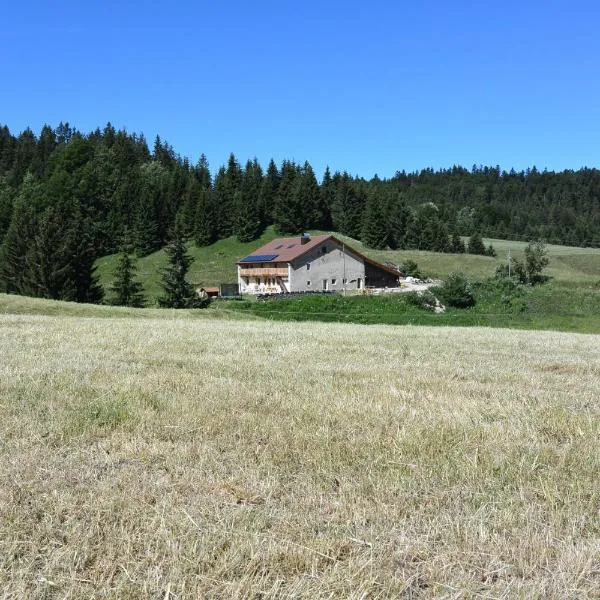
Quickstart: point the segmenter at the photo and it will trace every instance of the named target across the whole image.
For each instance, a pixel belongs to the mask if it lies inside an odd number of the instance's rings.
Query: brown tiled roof
[[[311,240],[301,245],[301,237],[279,238],[274,240],[252,252],[249,256],[261,256],[278,255],[271,262],[290,262],[301,256],[312,249],[318,246],[325,241],[331,239],[344,246],[346,250],[361,258],[367,262],[394,275],[401,275],[397,270],[377,262],[357,251],[334,236],[330,234],[311,236]],[[256,262],[270,262],[257,260]]]
[[[333,237],[330,235],[319,235],[317,236],[312,236],[310,240],[304,244],[301,243],[301,237],[280,238],[274,240],[252,252],[250,256],[259,256],[278,255],[272,262],[290,262],[317,246],[326,240]],[[266,261],[256,261],[259,262],[268,262]]]

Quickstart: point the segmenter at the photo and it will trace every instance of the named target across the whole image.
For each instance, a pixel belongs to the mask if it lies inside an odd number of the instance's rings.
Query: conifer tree
[[[300,174],[300,185],[295,188],[295,193],[297,196],[293,201],[298,203],[302,209],[304,223],[301,228],[310,228],[325,229],[330,220],[327,207],[324,204],[320,189],[312,167],[306,160]]]
[[[466,250],[464,242],[458,234],[457,232],[454,232],[451,239],[450,246],[450,253],[465,253]]]
[[[168,265],[164,270],[162,276],[164,292],[163,297],[159,299],[160,306],[170,308],[188,308],[193,306],[195,293],[190,283],[186,280],[186,276],[193,259],[187,252],[185,241],[180,225],[176,224],[173,231],[172,240],[165,249],[168,259]]]
[[[110,304],[134,307],[143,307],[145,303],[143,292],[143,286],[135,278],[137,267],[135,263],[135,258],[130,254],[128,246],[124,245],[122,249],[117,267],[115,271],[115,278],[110,290],[114,294]]]
[[[6,177],[0,176],[0,247],[5,235],[10,225],[13,209],[15,192],[13,188],[7,184]]]
[[[0,287],[4,292],[26,295],[31,292],[28,285],[29,278],[28,273],[29,255],[35,239],[36,219],[32,205],[21,194],[15,201],[11,222],[0,249]]]
[[[410,216],[410,212],[407,207],[404,198],[396,192],[392,194],[390,201],[391,205],[389,211],[389,226],[388,245],[393,249],[402,248],[406,248],[406,237]]]
[[[255,157],[254,161],[248,161],[245,168],[241,189],[235,193],[236,219],[236,233],[237,239],[241,242],[248,242],[258,238],[262,230],[262,224],[259,203],[259,197],[263,179],[262,170]]]
[[[486,249],[481,236],[478,232],[474,232],[471,236],[468,241],[467,250],[469,254],[486,255]]]
[[[298,233],[303,229],[303,225],[302,206],[297,202],[299,195],[297,190],[299,175],[299,170],[295,163],[288,161],[283,161],[281,171],[281,179],[275,205],[275,218],[274,222],[277,229],[281,234]]]
[[[197,245],[201,247],[213,244],[218,238],[218,210],[214,203],[215,201],[214,194],[208,189],[203,189],[200,194],[196,209],[194,238]]]
[[[332,230],[332,212],[335,201],[335,186],[328,165],[325,170],[322,183],[320,187],[321,204],[323,215],[323,219],[319,226],[325,230]]]
[[[83,216],[79,206],[75,206],[71,212],[71,222],[67,233],[67,237],[71,259],[75,292],[73,299],[77,302],[86,303],[101,303],[104,296],[104,291],[99,279],[95,262],[98,257],[96,240],[98,236],[94,234],[95,228],[90,218]]]
[[[268,166],[266,175],[263,180],[261,187],[259,198],[259,206],[260,216],[263,227],[273,223],[274,219],[276,201],[279,189],[280,181],[280,175],[275,162],[271,159]]]
[[[74,280],[74,269],[70,254],[69,234],[65,235],[62,225],[65,215],[57,206],[53,205],[47,208],[38,219],[37,229],[34,241],[27,255],[26,267],[28,295],[44,298],[70,301],[75,300],[76,292]]]
[[[195,176],[199,183],[201,188],[208,189],[212,188],[212,182],[211,175],[207,158],[204,153],[202,153],[194,170]]]
[[[366,246],[377,249],[382,249],[387,246],[388,232],[388,226],[382,211],[379,200],[376,194],[371,194],[368,199],[365,212],[365,216],[361,234],[361,240]]]

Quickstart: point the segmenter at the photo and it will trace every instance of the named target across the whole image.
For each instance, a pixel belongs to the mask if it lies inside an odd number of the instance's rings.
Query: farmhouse
[[[309,291],[330,291],[357,290],[367,287],[397,287],[400,274],[395,268],[377,263],[352,248],[332,235],[311,236],[307,233],[299,237],[283,238],[277,239],[259,248],[238,262],[238,281],[241,293],[275,293]]]

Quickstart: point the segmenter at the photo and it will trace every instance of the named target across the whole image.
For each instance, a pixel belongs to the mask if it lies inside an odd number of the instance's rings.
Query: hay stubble
[[[501,330],[214,321],[61,318],[5,315],[0,318],[0,587],[3,598],[390,597],[597,597],[600,593],[600,457],[598,452],[600,379],[600,338],[594,336]]]

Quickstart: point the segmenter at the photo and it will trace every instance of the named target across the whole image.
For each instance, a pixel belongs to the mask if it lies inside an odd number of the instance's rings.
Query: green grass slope
[[[434,277],[443,277],[455,270],[463,271],[471,279],[481,279],[491,276],[499,264],[506,261],[509,248],[515,258],[521,258],[527,243],[490,239],[484,239],[485,245],[492,243],[499,255],[495,258],[482,256],[445,254],[432,252],[411,250],[376,250],[365,248],[361,242],[345,236],[335,234],[355,249],[378,261],[398,264],[410,259],[416,261],[424,274]],[[194,260],[187,279],[196,286],[207,286],[236,281],[237,273],[235,263],[242,257],[278,236],[270,226],[259,239],[248,243],[240,243],[233,237],[219,241],[210,246],[201,248],[190,242],[188,249]],[[557,281],[575,284],[600,281],[600,249],[580,248],[549,245],[550,264],[546,273]],[[162,294],[160,270],[166,265],[166,253],[162,250],[138,260],[138,275],[151,304]],[[101,258],[98,262],[98,271],[105,289],[109,288],[118,260],[118,254]]]

